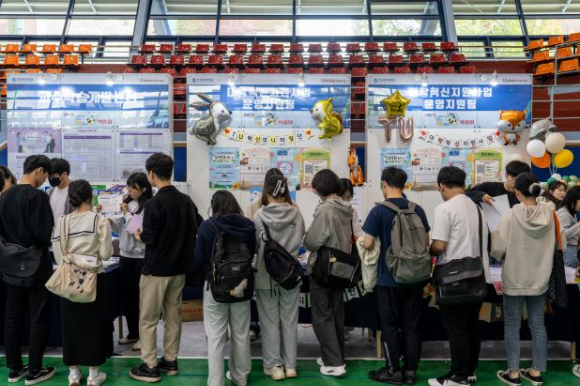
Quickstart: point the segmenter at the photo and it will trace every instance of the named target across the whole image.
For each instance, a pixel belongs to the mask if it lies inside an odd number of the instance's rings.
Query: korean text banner
[[[406,118],[412,117],[416,128],[483,128],[495,128],[500,116],[500,110],[510,110],[525,111],[528,123],[531,123],[532,77],[530,74],[498,74],[497,85],[492,86],[489,79],[489,74],[483,80],[480,74],[428,74],[428,85],[422,86],[421,79],[417,79],[415,75],[368,75],[367,80],[367,128],[383,128],[378,119],[386,116],[385,106],[381,101],[390,96],[398,90],[403,97],[411,100],[406,109]]]
[[[196,93],[203,93],[214,101],[223,102],[232,113],[228,126],[233,129],[248,128],[265,128],[269,129],[284,128],[313,128],[318,123],[312,118],[311,110],[318,101],[331,97],[334,111],[341,115],[344,129],[350,127],[351,84],[349,75],[327,75],[259,74],[190,74],[187,79],[188,89],[188,127],[193,127],[198,120],[208,114],[207,110],[196,110],[191,104],[201,100]]]
[[[65,157],[71,164],[71,173],[74,179],[83,178],[95,181],[114,181],[125,180],[132,172],[143,170],[145,161],[151,154],[159,152],[172,154],[172,124],[170,102],[172,91],[172,79],[164,74],[13,74],[8,77],[7,110],[9,149],[9,165],[20,175],[24,159],[29,155],[43,153],[50,157]]]

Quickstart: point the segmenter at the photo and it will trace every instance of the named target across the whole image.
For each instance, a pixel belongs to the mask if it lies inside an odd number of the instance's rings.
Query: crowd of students
[[[251,369],[250,340],[250,300],[255,296],[262,333],[263,374],[274,380],[297,377],[297,331],[300,288],[279,284],[267,268],[272,244],[297,260],[302,246],[310,252],[306,268],[309,274],[326,248],[349,254],[379,250],[375,289],[386,358],[385,366],[368,374],[372,380],[395,385],[416,383],[421,354],[420,319],[424,309],[423,290],[428,280],[402,284],[388,266],[386,256],[391,253],[393,224],[401,209],[417,214],[420,228],[429,233],[423,247],[436,257],[435,271],[470,257],[480,259],[481,280],[489,282],[490,256],[503,263],[502,273],[507,369],[496,374],[501,382],[517,386],[525,379],[535,386],[542,386],[547,360],[547,336],[543,316],[556,245],[561,238],[568,266],[578,268],[580,186],[567,190],[566,184],[553,182],[542,195],[540,185],[527,164],[515,160],[506,166],[506,182],[484,183],[466,191],[464,170],[444,166],[437,176],[437,185],[444,202],[436,207],[432,225],[421,207],[405,198],[406,172],[394,166],[384,169],[381,176],[381,187],[385,202],[372,208],[361,229],[352,202],[353,186],[329,169],[317,172],[311,186],[320,200],[308,230],[297,203],[291,200],[289,182],[277,168],[267,172],[262,193],[244,212],[230,191],[216,191],[211,200],[210,217],[204,221],[190,197],[178,191],[171,183],[173,160],[167,155],[155,154],[146,161],[146,173],[133,173],[127,181],[127,193],[120,208],[123,214],[119,219],[104,219],[93,206],[93,189],[86,180],[70,181],[70,164],[65,160],[36,155],[26,158],[22,178],[18,183],[10,171],[0,166],[0,260],[14,252],[15,245],[40,258],[30,275],[15,275],[0,261],[0,270],[6,287],[5,340],[8,381],[33,385],[54,377],[55,369],[41,365],[49,333],[50,293],[44,285],[54,272],[49,247],[59,267],[73,259],[91,258],[96,261],[96,301],[85,303],[60,298],[63,335],[63,361],[69,368],[69,386],[80,386],[83,376],[80,366],[88,366],[87,385],[100,386],[108,377],[98,368],[106,362],[108,326],[106,312],[107,293],[102,262],[113,255],[111,235],[113,230],[119,235],[123,306],[130,333],[120,341],[141,352],[141,365],[130,370],[129,377],[142,382],[161,382],[161,374],[177,375],[181,328],[180,306],[186,277],[201,277],[204,282],[203,301],[204,322],[208,348],[208,385],[224,386],[226,379],[238,386],[246,385]],[[476,383],[480,343],[478,325],[482,299],[462,304],[440,302],[441,317],[450,342],[451,366],[447,374],[428,380],[429,386],[458,386]],[[346,375],[343,289],[327,286],[310,275],[310,294],[313,329],[320,346],[321,357],[317,360],[322,375],[337,377]],[[499,227],[490,234],[485,217],[478,204],[507,193],[511,208],[502,218]],[[520,370],[519,333],[524,303],[533,340],[533,367]],[[29,355],[28,365],[23,364],[20,339],[27,306],[30,310]],[[157,327],[161,315],[164,320],[163,357],[157,358]],[[230,343],[229,370],[224,374],[224,349],[229,330]],[[143,216],[142,227],[133,231],[128,228],[133,216]],[[48,180],[51,186],[47,194],[39,189]],[[572,371],[580,378],[580,363]],[[251,273],[246,269],[247,261],[251,261]]]

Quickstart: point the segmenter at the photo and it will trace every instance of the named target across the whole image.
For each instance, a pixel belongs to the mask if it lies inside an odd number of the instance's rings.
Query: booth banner
[[[496,131],[492,133],[479,134],[475,134],[471,137],[467,138],[455,138],[451,136],[440,135],[433,131],[429,131],[425,129],[419,131],[418,139],[424,141],[429,144],[436,144],[444,148],[459,149],[475,149],[484,146],[488,146],[496,143],[500,137],[500,133]]]
[[[192,128],[198,120],[210,114],[210,110],[198,110],[191,104],[202,101],[198,94],[203,94],[212,100],[224,103],[230,113],[231,118],[227,125],[230,129],[258,128],[269,129],[316,128],[317,123],[313,118],[311,110],[317,102],[331,98],[334,111],[341,115],[343,128],[350,128],[351,83],[349,75],[278,74],[274,75],[254,74],[189,74],[187,78],[188,116],[187,128]]]
[[[50,157],[65,157],[71,164],[73,176],[89,180],[108,181],[123,181],[134,171],[143,171],[145,160],[152,154],[160,152],[172,155],[172,110],[169,105],[172,98],[172,78],[164,74],[10,74],[7,79],[7,119],[9,147],[8,162],[19,178],[22,172],[22,163],[28,155],[42,153]]]
[[[403,98],[410,100],[404,114],[408,118],[413,117],[415,128],[495,128],[499,118],[499,110],[525,111],[527,122],[531,124],[532,74],[497,74],[497,86],[490,85],[489,75],[473,74],[431,74],[427,75],[428,85],[422,87],[420,75],[394,74],[386,75],[367,75],[367,128],[384,128],[379,122],[379,118],[386,117],[385,104],[380,102],[399,91]]]

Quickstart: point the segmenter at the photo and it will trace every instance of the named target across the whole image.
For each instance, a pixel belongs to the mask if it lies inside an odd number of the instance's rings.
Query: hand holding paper
[[[508,197],[507,195],[502,195],[500,196],[494,197],[492,203],[482,202],[481,206],[486,218],[490,231],[493,232],[499,225],[502,217],[510,208]]]

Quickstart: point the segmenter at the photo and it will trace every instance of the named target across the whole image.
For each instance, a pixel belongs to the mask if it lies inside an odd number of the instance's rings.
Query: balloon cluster
[[[405,120],[406,110],[407,106],[411,103],[411,100],[402,96],[397,89],[390,97],[382,99],[381,102],[386,111],[386,117],[381,117],[378,119],[379,123],[385,127],[385,140],[390,143],[391,137],[391,129],[394,128],[398,129],[400,138],[405,141],[409,141],[412,139],[414,130],[414,121],[412,116]]]
[[[531,157],[531,162],[539,168],[548,168],[552,166],[556,168],[564,168],[570,166],[574,159],[574,155],[570,150],[564,149],[566,143],[566,139],[564,135],[557,131],[557,127],[548,119],[544,119],[534,123],[531,128],[530,133],[530,141],[526,148],[528,153]]]
[[[577,176],[575,175],[567,176],[563,176],[559,175],[561,174],[555,173],[545,182],[541,185],[542,189],[547,190],[550,185],[551,184],[556,181],[560,181],[564,183],[570,188],[577,186],[580,182]]]

